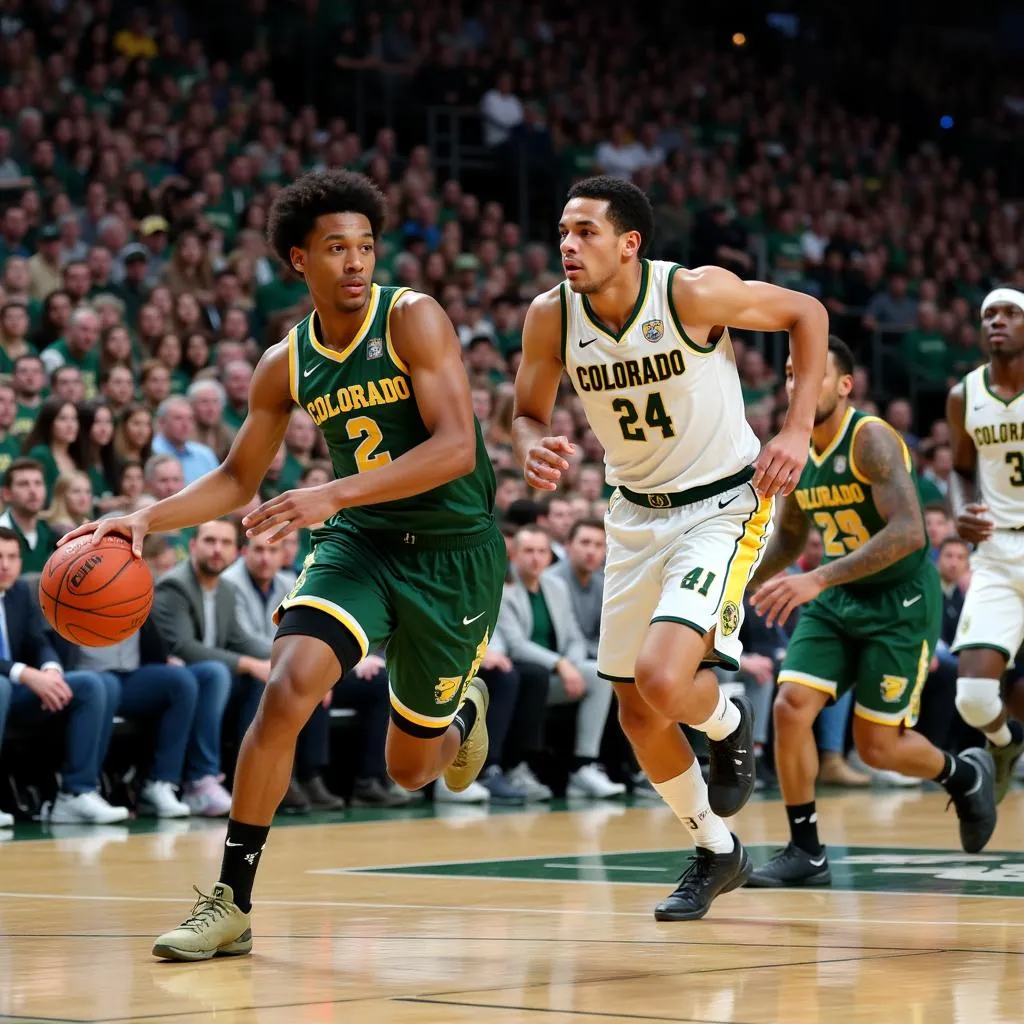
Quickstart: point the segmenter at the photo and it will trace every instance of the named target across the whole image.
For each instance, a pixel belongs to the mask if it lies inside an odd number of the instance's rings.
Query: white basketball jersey
[[[965,427],[976,448],[978,497],[989,509],[989,516],[997,527],[1013,529],[1024,526],[1024,395],[1006,402],[994,394],[988,385],[988,366],[981,366],[964,377],[964,405]]]
[[[573,292],[565,282],[561,286],[565,312],[564,365],[584,407],[589,422],[605,450],[607,482],[643,493],[681,491],[714,483],[743,470],[757,458],[761,446],[747,422],[734,352],[727,330],[715,344],[699,345],[688,337],[683,324],[684,310],[674,310],[671,300],[671,283],[678,264],[643,260],[639,300],[621,333],[603,326],[590,309],[587,298]]]

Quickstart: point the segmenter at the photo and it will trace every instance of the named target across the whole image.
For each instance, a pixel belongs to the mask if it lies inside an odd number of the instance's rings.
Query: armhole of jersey
[[[289,378],[289,387],[292,398],[296,405],[301,405],[299,397],[299,371],[298,332],[297,325],[290,330],[287,339]]]
[[[674,264],[669,271],[666,286],[666,301],[675,331],[682,342],[692,351],[699,355],[708,355],[714,352],[720,342],[727,332],[727,327],[723,326],[723,331],[716,340],[709,345],[699,345],[690,338],[684,328],[680,317],[677,311],[673,297],[673,284],[675,273],[683,268],[678,264]]]
[[[567,347],[568,325],[568,315],[567,300],[565,292],[566,285],[563,281],[559,286],[560,313],[561,317],[560,336],[560,357],[563,367],[567,367]]]
[[[867,423],[876,422],[881,424],[887,429],[892,432],[899,442],[903,451],[905,466],[908,472],[912,472],[913,466],[912,456],[904,440],[896,430],[882,418],[870,415],[863,417],[855,424],[851,433],[848,458],[849,468],[856,479],[863,484],[870,486],[871,482],[867,477],[862,474],[856,464],[855,455],[856,438],[861,428]]]
[[[411,289],[407,287],[403,287],[396,290],[392,295],[385,317],[385,334],[386,346],[390,359],[406,377],[411,375],[409,367],[398,355],[394,347],[391,332],[390,316],[393,309],[400,297]]]

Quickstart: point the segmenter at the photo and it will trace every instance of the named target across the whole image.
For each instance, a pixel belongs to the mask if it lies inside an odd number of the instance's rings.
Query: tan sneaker
[[[471,701],[476,705],[477,714],[475,723],[460,747],[452,763],[444,772],[444,780],[450,790],[457,793],[467,789],[479,774],[485,762],[488,751],[488,736],[486,718],[489,702],[489,695],[486,685],[482,679],[475,677],[468,686],[460,707],[467,701]]]
[[[233,890],[228,886],[218,882],[210,895],[203,894],[196,886],[195,891],[199,897],[190,916],[179,927],[159,936],[153,948],[153,955],[163,959],[186,962],[207,960],[216,956],[235,956],[248,954],[253,946],[249,914],[243,913],[233,902]]]

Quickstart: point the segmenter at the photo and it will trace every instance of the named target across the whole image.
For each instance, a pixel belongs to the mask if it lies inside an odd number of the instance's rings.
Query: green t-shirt
[[[30,406],[18,402],[16,416],[10,430],[10,434],[19,438],[30,433],[35,424],[39,411],[40,405]]]
[[[79,368],[84,383],[86,400],[96,396],[100,370],[100,355],[98,347],[83,354],[73,353],[66,340],[62,338],[52,344],[47,351],[55,351],[63,357],[63,365],[75,366]]]
[[[550,651],[557,650],[554,629],[550,613],[542,593],[539,589],[535,592],[529,592],[529,600],[533,622],[531,641]]]
[[[41,573],[49,557],[56,549],[56,543],[59,538],[44,520],[38,520],[36,527],[36,544],[34,548],[30,547],[24,534],[11,515],[9,524],[18,536],[21,549],[23,573]]]
[[[21,444],[20,439],[10,434],[0,442],[0,475],[5,471],[14,459],[19,457],[21,453]]]
[[[984,362],[985,358],[983,351],[978,345],[967,346],[957,345],[948,347],[948,356],[947,373],[949,377],[961,378]]]
[[[775,233],[769,236],[768,243],[769,260],[772,268],[772,282],[782,286],[791,287],[802,279],[803,252],[800,234],[787,234]],[[785,265],[795,262],[796,266]]]
[[[222,415],[223,422],[231,429],[236,432],[240,429],[247,415],[247,408],[240,413],[228,404],[225,404]]]
[[[51,449],[46,445],[42,444],[34,446],[28,451],[27,456],[39,462],[42,466],[47,495],[47,505],[52,499],[53,488],[60,475],[60,471]]]
[[[946,378],[949,362],[948,346],[944,337],[936,331],[915,330],[906,333],[901,343],[901,351],[905,366],[910,373],[932,382],[943,382]]]

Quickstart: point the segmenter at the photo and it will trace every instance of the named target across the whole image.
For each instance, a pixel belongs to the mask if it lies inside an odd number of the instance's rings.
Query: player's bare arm
[[[879,572],[922,547],[927,541],[916,487],[905,462],[904,448],[898,436],[887,426],[878,422],[868,422],[857,434],[854,451],[857,467],[871,485],[875,506],[886,525],[859,548],[808,573],[777,578],[763,584],[753,601],[759,613],[765,616],[769,626],[776,622],[784,624],[794,608],[816,598],[824,589],[853,582]]]
[[[63,544],[81,535],[92,533],[94,544],[108,533],[121,533],[131,538],[135,555],[141,557],[143,539],[147,533],[173,531],[192,526],[226,515],[247,504],[256,493],[284,438],[293,404],[290,392],[287,344],[283,342],[271,347],[260,360],[252,379],[248,413],[223,463],[176,494],[131,514],[87,523],[68,533],[59,543]]]
[[[818,300],[808,295],[759,281],[744,281],[731,272],[718,267],[703,267],[677,273],[673,281],[673,300],[678,310],[684,311],[687,322],[710,328],[721,326],[760,331],[785,331],[789,333],[795,385],[784,424],[779,434],[765,445],[757,461],[754,486],[762,495],[789,494],[795,487],[807,458],[810,434],[814,424],[815,411],[826,367],[829,322],[827,310]]]
[[[790,566],[799,558],[805,547],[810,528],[810,521],[793,498],[783,498],[776,516],[775,530],[768,544],[761,563],[752,577],[747,590],[748,594],[752,594],[766,581],[771,579]]]
[[[987,514],[988,510],[984,504],[974,501],[977,452],[974,442],[966,428],[965,388],[962,381],[951,389],[946,401],[946,416],[949,426],[954,468],[959,477],[967,503],[957,518],[957,531],[964,540],[977,544],[991,537],[994,527]]]
[[[418,410],[431,437],[404,454],[369,473],[360,473],[316,487],[288,491],[268,502],[242,520],[249,536],[265,535],[275,542],[294,530],[321,522],[343,508],[394,501],[431,490],[472,471],[476,460],[476,440],[470,388],[457,336],[446,314],[434,299],[423,294],[407,293],[401,297],[390,314],[391,338],[400,359],[407,365]]]
[[[562,325],[560,289],[556,287],[533,300],[524,323],[522,358],[515,382],[514,415],[512,430],[514,452],[529,485],[540,490],[555,490],[563,472],[570,467],[563,455],[572,455],[575,449],[567,437],[549,437],[551,418],[563,369],[560,350]]]

